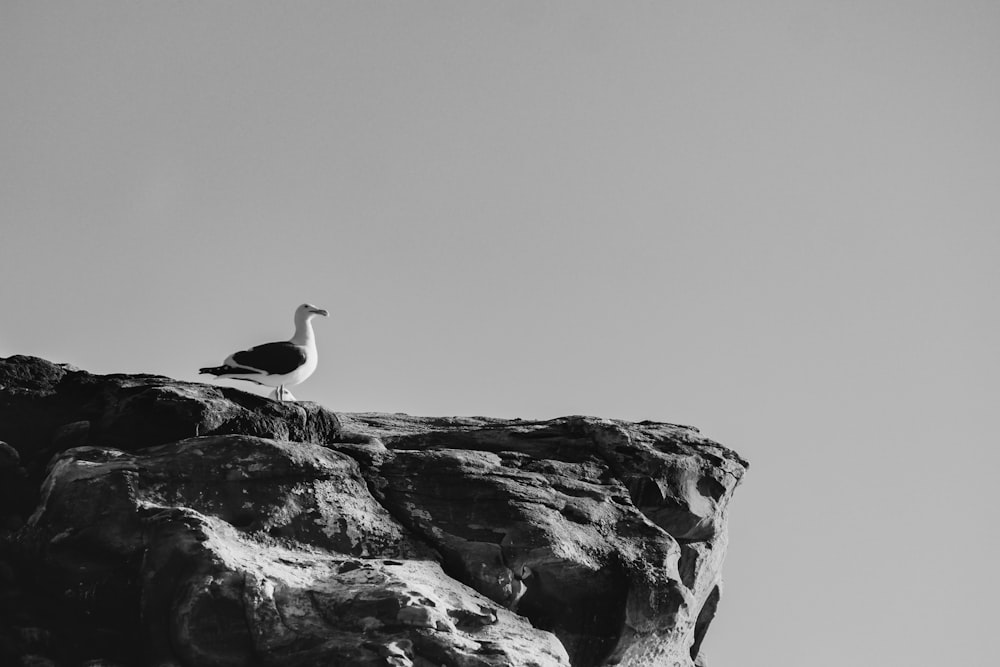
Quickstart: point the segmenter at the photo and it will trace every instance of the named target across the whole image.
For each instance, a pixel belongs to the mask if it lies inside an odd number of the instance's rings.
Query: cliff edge
[[[415,417],[399,414],[336,414],[312,403],[280,403],[235,389],[147,375],[96,375],[33,357],[13,356],[0,362],[0,663],[42,665],[343,666],[662,665],[681,667],[704,664],[699,648],[719,601],[727,506],[748,465],[739,455],[685,426],[573,416],[545,421]]]

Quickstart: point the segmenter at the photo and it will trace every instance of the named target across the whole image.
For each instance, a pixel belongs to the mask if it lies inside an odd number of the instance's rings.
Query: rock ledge
[[[535,665],[701,665],[700,645],[719,602],[727,506],[748,465],[740,456],[683,425],[577,417],[532,421],[479,418],[424,418],[398,414],[335,414],[313,403],[281,403],[237,390],[146,375],[95,375],[33,357],[0,360],[0,663],[40,665],[443,665],[468,666]]]

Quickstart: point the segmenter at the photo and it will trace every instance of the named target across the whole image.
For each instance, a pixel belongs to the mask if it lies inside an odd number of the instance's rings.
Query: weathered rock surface
[[[30,357],[12,357],[0,364],[0,664],[20,664],[217,665],[693,665],[717,606],[726,541],[726,506],[748,465],[739,456],[688,427],[573,417],[537,422],[480,418],[426,418],[379,414],[334,414],[312,403],[279,403],[241,391],[150,376],[98,376]]]

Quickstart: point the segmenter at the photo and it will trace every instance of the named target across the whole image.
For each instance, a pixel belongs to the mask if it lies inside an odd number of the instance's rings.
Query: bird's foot
[[[279,387],[269,394],[269,398],[275,399],[280,402],[289,401],[295,401],[297,400],[288,389],[286,389],[283,387]]]

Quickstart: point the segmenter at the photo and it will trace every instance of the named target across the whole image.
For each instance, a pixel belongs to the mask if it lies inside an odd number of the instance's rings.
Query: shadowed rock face
[[[693,665],[717,606],[726,541],[726,507],[748,464],[734,453],[684,426],[571,417],[541,422],[476,418],[427,418],[379,414],[333,414],[312,403],[280,403],[235,390],[153,376],[97,376],[25,356],[0,361],[0,611],[0,664],[40,655],[62,664],[101,658],[119,664],[237,665]]]

